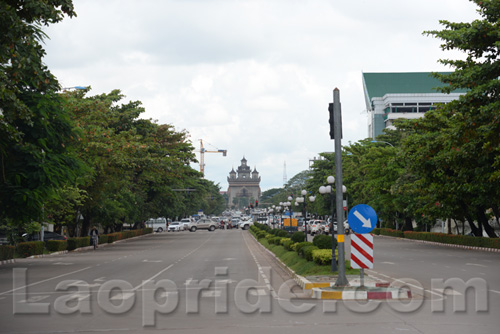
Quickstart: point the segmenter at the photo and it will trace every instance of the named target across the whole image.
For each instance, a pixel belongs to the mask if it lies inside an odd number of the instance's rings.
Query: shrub
[[[282,241],[284,242],[286,240],[290,238],[285,238],[278,236],[274,238],[274,244],[277,245],[282,245]]]
[[[282,244],[286,250],[290,251],[292,250],[291,246],[295,244],[295,242],[293,240],[289,239],[284,239],[284,242],[282,239]]]
[[[271,245],[273,244],[277,244],[279,245],[281,238],[276,236],[271,235],[266,238]]]
[[[44,247],[45,245],[43,241],[35,241],[31,242],[22,242],[18,244],[16,250],[19,256],[24,257],[28,257],[30,256],[43,254]]]
[[[294,232],[291,237],[291,240],[295,243],[299,243],[304,241],[305,239],[305,233],[303,232]]]
[[[289,238],[290,236],[291,235],[287,232],[283,230],[277,229],[278,232],[276,232],[276,236],[281,237]]]
[[[308,246],[312,246],[314,245],[310,242],[299,242],[294,245],[295,251],[299,254],[301,254],[301,249],[304,247]]]
[[[314,246],[305,246],[307,247],[303,247],[301,251],[303,254],[304,258],[308,261],[312,261],[312,252],[315,250],[319,249],[318,247]]]
[[[267,234],[265,231],[260,230],[256,232],[256,235],[257,239],[265,238]]]
[[[99,235],[98,238],[98,244],[103,244],[108,243],[109,237],[109,235],[105,234],[107,235]]]
[[[69,238],[67,241],[67,249],[70,251],[78,248],[90,246],[90,237],[86,236],[88,237],[79,237]]]
[[[51,252],[57,252],[67,250],[68,245],[66,240],[48,240],[46,246],[47,250]]]
[[[380,228],[374,228],[372,232],[374,235],[380,235]]]
[[[323,235],[316,235],[313,240],[313,245],[314,245],[320,249],[332,249],[332,238],[331,236]]]
[[[14,258],[15,250],[16,248],[13,246],[7,245],[3,245],[1,246],[0,247],[0,261],[9,260]]]
[[[330,249],[317,249],[312,251],[312,260],[316,263],[320,265],[324,265],[331,264],[332,262],[332,250]]]

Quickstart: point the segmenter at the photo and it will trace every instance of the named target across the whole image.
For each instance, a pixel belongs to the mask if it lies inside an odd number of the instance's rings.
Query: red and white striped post
[[[357,269],[361,269],[361,286],[364,286],[364,268],[373,269],[373,235],[368,233],[366,234],[351,234],[351,268]]]

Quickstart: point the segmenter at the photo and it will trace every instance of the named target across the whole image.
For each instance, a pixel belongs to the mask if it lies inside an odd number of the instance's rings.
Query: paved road
[[[157,234],[123,242],[93,251],[77,252],[59,256],[20,260],[16,263],[0,266],[0,333],[141,333],[166,330],[187,333],[254,333],[258,331],[273,333],[335,332],[352,333],[495,333],[499,326],[500,295],[492,290],[499,291],[498,266],[500,254],[466,251],[413,243],[386,238],[376,238],[376,272],[394,278],[412,277],[432,293],[423,293],[411,302],[352,302],[314,301],[301,298],[300,290],[290,282],[287,274],[276,266],[275,260],[257,244],[247,231],[236,230],[218,231],[212,233],[203,231]],[[482,278],[488,285],[487,311],[476,310],[474,297],[470,292],[465,311],[453,311],[455,290],[444,294],[434,291],[428,281],[432,278],[449,278],[455,276],[465,279],[470,276]],[[467,258],[472,253],[479,261],[458,261]],[[432,263],[419,262],[427,258],[434,259]],[[486,266],[466,265],[470,262]],[[477,269],[477,273],[461,270]]]

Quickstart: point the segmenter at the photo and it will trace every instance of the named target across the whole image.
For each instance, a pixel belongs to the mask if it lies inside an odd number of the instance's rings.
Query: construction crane
[[[204,160],[204,154],[207,153],[222,153],[224,157],[227,156],[227,150],[216,149],[218,150],[216,151],[210,151],[205,149],[203,145],[203,141],[202,139],[198,139],[200,140],[200,173],[201,171],[203,178],[204,176],[205,165]]]

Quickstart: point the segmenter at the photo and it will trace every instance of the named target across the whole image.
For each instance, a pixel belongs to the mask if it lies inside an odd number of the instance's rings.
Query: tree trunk
[[[410,217],[405,217],[405,222],[402,230],[405,231],[413,231],[413,227],[412,220]]]
[[[495,232],[491,225],[490,225],[487,217],[484,210],[482,208],[478,208],[477,213],[478,220],[479,224],[483,226],[485,231],[490,238],[496,238],[498,237]]]
[[[468,222],[471,229],[471,232],[476,236],[482,236],[482,227],[479,223],[479,227],[475,225],[474,221],[471,215],[467,213],[465,214],[466,218],[467,222]]]
[[[492,209],[496,219],[497,223],[499,226],[500,228],[500,210],[498,206],[494,205],[493,204]]]
[[[81,229],[80,232],[80,237],[84,237],[88,235],[89,229],[91,222],[91,216],[89,212],[87,210],[83,216],[84,220],[83,218]]]

